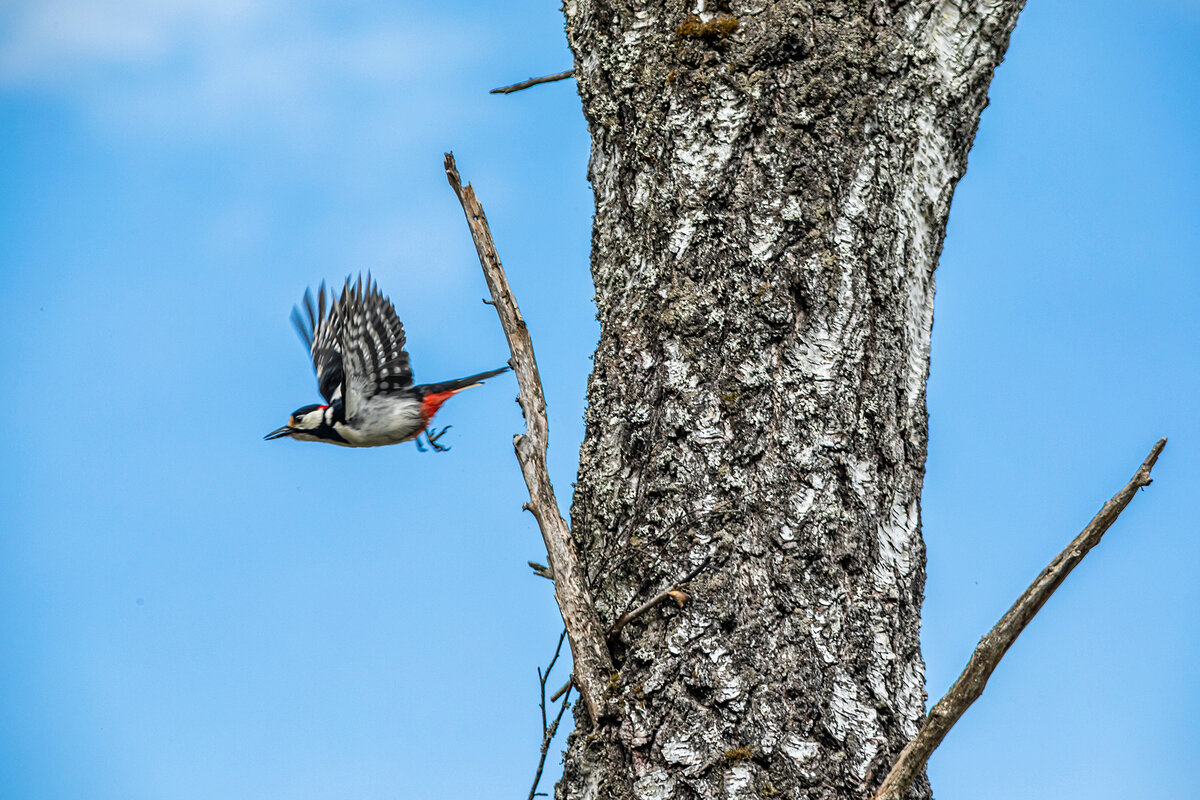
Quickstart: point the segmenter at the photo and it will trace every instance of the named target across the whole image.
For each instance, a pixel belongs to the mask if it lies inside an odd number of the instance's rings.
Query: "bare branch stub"
[[[604,716],[606,686],[613,669],[603,627],[598,617],[575,541],[559,509],[547,467],[548,425],[544,395],[529,332],[515,300],[494,245],[483,209],[471,185],[463,186],[452,153],[446,153],[445,168],[448,180],[461,203],[494,304],[512,354],[510,362],[520,386],[519,402],[526,424],[526,433],[514,436],[514,448],[530,494],[530,501],[526,506],[536,518],[547,549],[548,567],[555,580],[555,596],[566,627],[575,666],[576,685],[594,723]]]
[[[1150,472],[1168,440],[1164,438],[1157,442],[1131,480],[1107,502],[1080,534],[1046,567],[988,634],[982,638],[964,670],[947,693],[931,710],[918,732],[907,744],[871,800],[900,800],[946,734],[983,691],[989,678],[1002,658],[1022,631],[1076,566],[1099,541],[1139,490],[1151,483]]]
[[[573,685],[573,677],[568,679],[566,683],[555,692],[550,698],[552,702],[557,701],[560,697],[571,689]]]
[[[497,88],[490,90],[490,94],[508,94],[538,85],[553,82],[560,81],[574,76],[574,69],[546,76],[530,78],[524,81],[511,85]]]

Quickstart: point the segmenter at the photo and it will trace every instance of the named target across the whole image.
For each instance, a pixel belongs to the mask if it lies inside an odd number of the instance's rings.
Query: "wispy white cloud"
[[[215,3],[198,0],[17,0],[6,4],[3,12],[4,34],[0,46],[0,74],[7,83],[54,81],[68,82],[80,71],[117,64],[139,65],[150,69],[181,46],[206,38],[245,32],[268,15],[268,4],[259,0],[231,0]]]
[[[313,269],[302,264],[339,265],[331,271],[422,269],[426,287],[459,279],[471,264],[448,258],[440,245],[457,232],[462,218],[429,211],[419,193],[431,184],[446,192],[439,169],[442,150],[462,140],[461,131],[480,125],[478,107],[487,85],[478,85],[487,41],[498,40],[479,22],[443,8],[434,17],[389,3],[346,4],[317,0],[0,0],[0,94],[50,100],[71,111],[70,123],[87,128],[105,148],[96,158],[118,158],[142,174],[149,192],[188,192],[186,221],[162,217],[203,248],[214,270],[287,251],[307,277]],[[92,137],[74,139],[75,146],[86,147]]]
[[[252,0],[9,0],[0,11],[0,88],[46,90],[78,103],[102,122],[126,129],[194,136],[234,132],[240,135],[262,131],[298,144],[332,132],[339,125],[369,126],[404,115],[403,100],[433,76],[452,76],[470,64],[472,48],[463,46],[463,25],[415,19],[412,14],[385,9],[351,15],[345,7]],[[354,103],[355,113],[344,113]]]

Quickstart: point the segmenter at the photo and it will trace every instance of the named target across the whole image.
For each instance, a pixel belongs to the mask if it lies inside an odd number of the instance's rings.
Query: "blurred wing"
[[[380,293],[368,274],[365,287],[361,276],[353,286],[348,278],[344,290],[330,315],[337,321],[344,377],[342,383],[347,417],[353,417],[359,407],[373,396],[401,390],[412,386],[413,378],[405,343],[404,330],[391,302]]]
[[[323,282],[319,288],[316,305],[310,290],[306,290],[303,302],[305,308],[294,307],[291,317],[292,323],[309,351],[317,377],[319,391],[328,404],[332,404],[344,395],[344,374],[342,350],[340,342],[338,321],[336,315],[337,305]]]

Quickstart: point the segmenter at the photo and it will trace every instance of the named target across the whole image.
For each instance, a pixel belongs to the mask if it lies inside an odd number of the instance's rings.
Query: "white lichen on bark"
[[[918,636],[924,561],[919,505],[926,436],[925,395],[936,263],[955,182],[961,177],[992,70],[1003,53],[1019,4],[805,2],[676,4],[627,0],[572,0],[564,6],[580,92],[593,139],[590,174],[596,197],[593,264],[601,337],[589,390],[588,425],[572,514],[602,619],[612,621],[708,557],[712,561],[692,582],[686,608],[664,604],[622,629],[614,650],[613,719],[577,721],[558,794],[564,798],[862,797],[916,728],[925,702]]]

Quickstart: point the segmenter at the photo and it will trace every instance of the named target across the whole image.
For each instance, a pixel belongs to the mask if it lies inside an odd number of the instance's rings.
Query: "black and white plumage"
[[[322,283],[314,300],[311,290],[306,290],[302,307],[294,307],[291,320],[310,353],[324,404],[303,406],[292,414],[287,425],[265,436],[266,440],[284,437],[356,447],[382,446],[417,439],[423,432],[435,450],[447,449],[436,442],[443,432],[433,434],[427,426],[441,405],[452,396],[508,369],[502,368],[438,384],[414,385],[403,326],[391,304],[368,275],[365,284],[361,276],[353,284],[348,278],[339,298]]]

